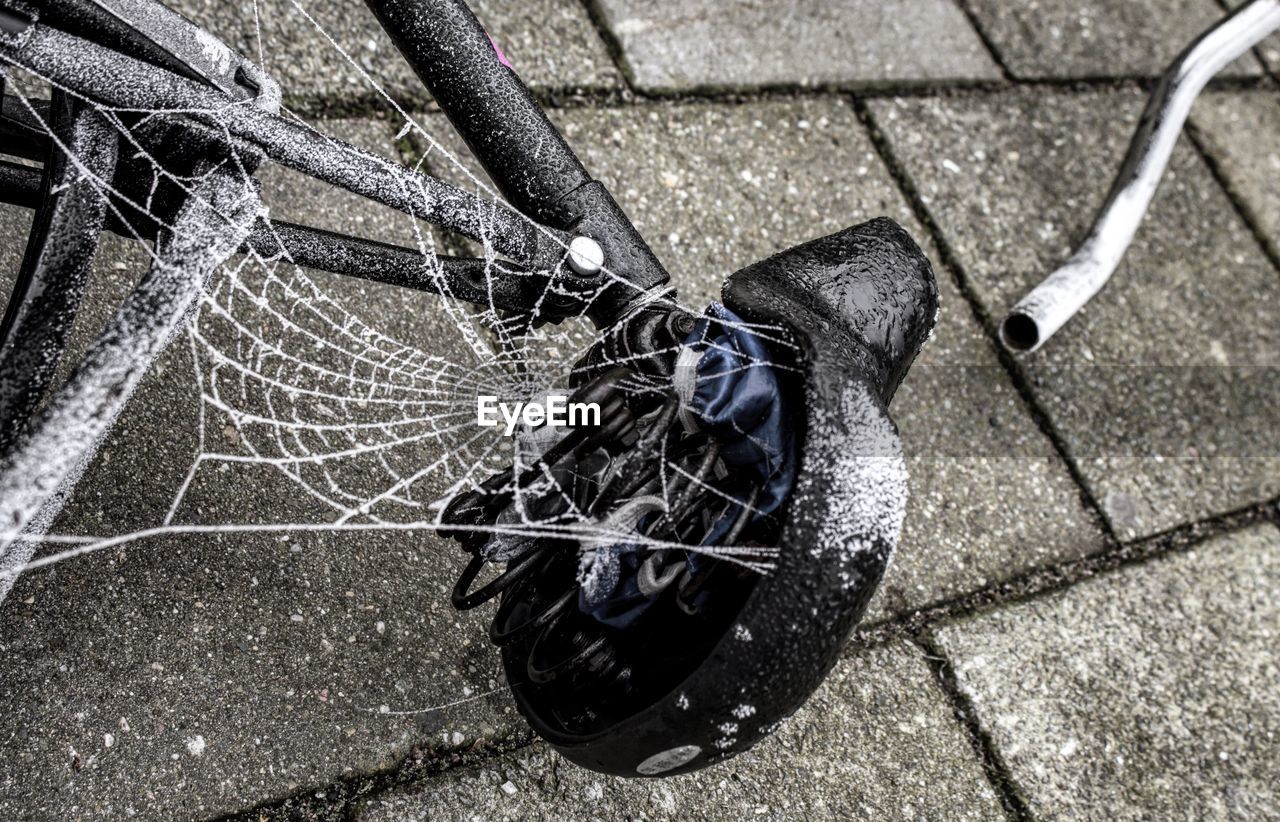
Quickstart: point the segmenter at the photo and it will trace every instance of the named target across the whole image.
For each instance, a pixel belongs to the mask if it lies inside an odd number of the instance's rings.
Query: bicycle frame
[[[290,262],[463,298],[537,322],[584,315],[603,331],[573,366],[574,397],[599,405],[600,424],[575,426],[526,466],[518,456],[502,471],[452,496],[430,526],[471,554],[451,597],[460,610],[498,599],[490,627],[517,707],[537,733],[573,762],[605,773],[651,777],[697,770],[753,747],[809,698],[839,657],[895,551],[908,495],[906,464],[887,406],[932,329],[939,300],[932,265],[908,233],[889,218],[875,219],[780,252],[727,278],[721,305],[698,318],[676,305],[667,275],[603,185],[592,180],[461,0],[369,0],[370,6],[505,198],[493,202],[329,138],[279,115],[280,94],[269,77],[179,16],[147,0],[0,0],[0,60],[49,80],[57,90],[49,104],[6,103],[0,128],[6,151],[46,161],[43,173],[15,164],[0,167],[4,198],[36,208],[36,223],[0,351],[0,385],[23,386],[1,411],[22,423],[11,444],[0,443],[0,594],[35,549],[30,535],[47,527],[106,431],[151,363],[197,306],[206,281],[237,249],[275,256],[283,245]],[[480,241],[512,261],[436,259],[423,252],[266,221],[250,174],[268,160]],[[154,240],[154,263],[64,385],[29,424],[20,412],[33,407],[32,373],[10,375],[16,349],[31,349],[35,376],[47,382],[102,229]],[[631,582],[609,588],[624,549],[643,561],[633,583],[648,603],[609,614]],[[528,529],[505,529],[500,518],[548,498],[557,505]],[[166,187],[151,205],[147,169],[154,154]],[[507,567],[476,588],[480,573],[493,563]],[[551,472],[562,469],[575,477],[567,492]],[[533,538],[492,546],[502,533]],[[140,209],[131,183],[150,199]],[[41,318],[59,321],[40,337]],[[632,664],[654,667],[633,679]],[[533,487],[546,474],[555,490]]]
[[[462,0],[368,0],[368,5],[496,184],[505,201],[491,202],[307,129],[278,115],[280,92],[264,73],[180,16],[152,0],[0,0],[0,61],[50,80],[57,91],[48,105],[28,105],[6,95],[0,117],[0,151],[44,163],[43,170],[0,160],[0,201],[35,209],[35,224],[0,335],[0,557],[32,525],[46,526],[148,367],[180,327],[210,274],[236,251],[281,252],[300,266],[443,294],[506,312],[523,313],[538,295],[543,313],[552,320],[584,314],[599,328],[610,327],[643,305],[670,298],[667,274],[603,185],[593,180]],[[484,259],[438,258],[443,275],[431,276],[422,251],[275,221],[268,225],[246,203],[235,220],[203,212],[184,197],[163,205],[200,237],[200,220],[221,219],[221,241],[196,249],[125,199],[107,201],[92,181],[110,180],[125,160],[111,127],[90,104],[137,111],[183,111],[183,117],[160,115],[156,146],[181,156],[229,156],[248,171],[267,159],[449,230],[484,241],[515,262],[495,277]],[[102,229],[155,242],[155,263],[38,418],[30,418],[55,373]],[[218,173],[196,199],[231,197]],[[90,158],[93,168],[71,167],[67,153]]]

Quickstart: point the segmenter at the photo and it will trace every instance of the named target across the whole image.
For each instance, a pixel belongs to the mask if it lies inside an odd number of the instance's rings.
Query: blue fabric
[[[685,346],[703,353],[696,364],[696,387],[690,406],[698,425],[720,441],[720,457],[728,471],[723,478],[712,478],[709,484],[727,498],[745,500],[759,487],[753,521],[778,509],[791,489],[796,469],[794,433],[785,425],[786,410],[773,360],[759,336],[743,326],[743,321],[722,305],[712,304],[685,341]],[[636,580],[641,556],[635,544],[625,543],[606,548],[618,571],[614,588],[591,597],[584,591],[579,596],[579,608],[603,623],[623,629],[633,623],[656,601],[640,593]],[[742,508],[735,504],[713,524],[704,544],[715,545],[727,534]],[[695,571],[711,559],[688,551],[685,557]],[[699,599],[715,594],[704,591]]]
[[[701,319],[685,344],[705,352],[697,363],[698,383],[692,405],[701,426],[721,442],[720,456],[729,470],[726,477],[715,485],[733,499],[746,499],[755,487],[762,489],[753,507],[762,514],[772,513],[783,503],[795,479],[794,434],[784,424],[784,405],[774,364],[760,336],[743,327],[743,321],[723,306],[714,303],[708,309],[709,318]],[[728,531],[741,507],[735,506],[715,526],[707,544],[714,544]]]

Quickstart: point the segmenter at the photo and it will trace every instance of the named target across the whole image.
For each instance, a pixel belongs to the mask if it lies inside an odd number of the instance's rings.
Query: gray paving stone
[[[943,296],[952,300],[931,343],[893,402],[908,459],[911,496],[900,548],[866,617],[872,623],[985,588],[995,583],[1095,552],[1103,547],[1104,539],[1098,524],[1087,514],[1078,490],[1045,436],[1031,423],[1025,408],[969,318],[949,320],[946,313],[967,314],[969,310],[953,287],[946,287]]]
[[[1266,431],[1276,385],[1274,367],[1280,359],[1280,285],[1276,273],[1198,156],[1182,143],[1138,239],[1108,287],[1039,352],[1022,360],[1031,385],[1120,536],[1135,537],[1269,498],[1280,492],[1279,460]],[[1144,100],[1136,93],[1111,92],[1069,96],[1034,92],[1011,92],[979,99],[875,101],[872,113],[958,256],[987,312],[997,317],[1068,255],[1106,192]],[[1222,396],[1235,386],[1263,397],[1246,403]]]
[[[219,0],[178,0],[173,6],[261,64],[280,84],[288,97],[376,98],[376,91],[364,75],[368,74],[396,100],[422,101],[427,95],[409,67],[363,3],[304,0],[248,0],[230,3]],[[621,85],[621,78],[580,3],[570,0],[540,0],[518,3],[501,0],[478,0],[470,6],[497,41],[523,79],[533,87],[559,90],[612,88]],[[327,39],[326,34],[347,54],[349,60]]]
[[[1215,0],[1130,0],[1121,3],[1110,0],[1037,0],[1027,3],[1011,3],[1000,0],[971,0],[971,8],[1004,62],[1016,78],[1076,78],[1160,75],[1177,55],[1203,31],[1225,15]],[[1246,56],[1227,69],[1226,76],[1257,76],[1263,67],[1251,56]]]
[[[1233,193],[1240,199],[1259,225],[1272,248],[1280,251],[1280,186],[1275,185],[1280,176],[1280,98],[1273,92],[1243,93],[1209,93],[1198,101],[1192,113],[1192,122],[1227,178]]]
[[[925,238],[852,111],[838,101],[809,101],[740,107],[686,106],[558,113],[557,119],[591,171],[605,181],[668,268],[686,304],[701,306],[718,297],[721,281],[729,272],[795,244],[883,214],[899,220],[922,242]],[[893,406],[910,460],[912,496],[903,544],[868,618],[874,620],[979,588],[1022,571],[1093,551],[1102,545],[1061,462],[1025,413],[965,303],[940,268],[942,306],[939,327]]]
[[[670,272],[684,302],[699,306],[719,298],[722,281],[733,271],[798,243],[883,214],[910,226],[913,216],[883,168],[852,108],[838,98],[735,106],[713,105],[661,105],[591,110],[560,110],[552,116],[591,173],[605,183]],[[911,226],[915,237],[923,233]]]
[[[728,818],[805,819],[906,818],[990,819],[1000,817],[1000,807],[978,761],[919,651],[905,644],[863,652],[841,664],[807,706],[797,713],[775,736],[741,757],[700,773],[658,781],[609,778],[576,768],[541,744],[461,772],[452,772],[409,789],[370,799],[357,816],[366,822],[451,819],[723,819]]]
[[[959,683],[1038,819],[1269,818],[1280,802],[1280,759],[1276,755],[1280,726],[1280,610],[1275,597],[1280,585],[1280,532],[1270,525],[1201,543],[1195,550],[1087,580],[1061,592],[946,626],[937,635],[954,664]]]
[[[343,775],[390,767],[417,747],[433,757],[518,728],[479,618],[458,617],[449,607],[447,581],[461,569],[437,543],[372,536],[359,541],[307,536],[286,543],[258,538],[156,540],[121,557],[112,552],[74,561],[57,573],[32,574],[20,579],[0,615],[6,767],[0,777],[0,810],[6,818],[48,819],[121,817],[133,812],[140,818],[208,817],[324,785]],[[497,690],[497,694],[453,707],[434,708]]]
[[[356,535],[306,531],[283,540],[279,534],[168,535],[65,562],[21,577],[0,611],[0,755],[7,763],[0,777],[0,818],[208,817],[325,786],[341,776],[388,768],[415,750],[430,758],[523,728],[502,686],[497,655],[487,643],[485,615],[454,613],[447,596],[463,563],[455,546],[422,533]],[[172,346],[145,379],[53,530],[60,533],[117,533],[160,524],[198,449],[197,395],[186,341]],[[212,464],[200,471],[177,522],[319,521],[303,495],[269,471],[221,472]],[[319,286],[387,333],[416,334],[421,346],[442,349],[458,337],[429,296],[316,273]],[[278,217],[395,238],[407,231],[377,207],[317,189],[274,168],[263,171],[265,197]],[[82,343],[138,275],[136,266],[107,267],[76,337]],[[393,131],[387,124],[323,123],[325,129],[374,150],[388,151]],[[221,420],[212,422],[212,436],[225,434]]]
[[[830,3],[814,0],[793,2],[744,0],[598,0],[605,22],[620,44],[629,76],[638,88],[652,92],[675,92],[706,89],[741,89],[783,85],[864,87],[888,84],[997,79],[1000,71],[956,5],[942,0],[897,0],[891,3]]]
[[[1280,33],[1269,35],[1255,50],[1274,77],[1280,69]],[[1226,0],[1227,5],[1234,10],[1242,6],[1249,0]]]
[[[262,198],[272,217],[327,230],[413,247],[426,236],[427,224],[418,224],[408,215],[359,196],[330,186],[318,180],[268,162],[262,167],[258,177],[262,184]],[[380,121],[347,119],[307,121],[319,132],[396,162],[406,162],[394,140],[396,127]]]

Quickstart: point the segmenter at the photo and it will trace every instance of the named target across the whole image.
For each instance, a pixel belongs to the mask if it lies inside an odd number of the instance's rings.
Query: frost
[[[201,757],[205,752],[207,745],[206,741],[202,735],[197,735],[186,739],[186,749],[189,754],[194,757]]]
[[[845,391],[838,408],[830,410],[815,404],[807,451],[831,455],[818,469],[803,476],[796,490],[796,495],[823,494],[830,515],[820,525],[811,553],[817,559],[832,551],[839,552],[840,564],[848,569],[859,555],[868,552],[885,552],[890,558],[896,546],[905,516],[908,488],[908,474],[899,439],[891,421],[865,386],[858,384]],[[850,589],[864,582],[852,571],[844,571],[844,586]]]
[[[232,68],[233,56],[224,44],[220,42],[217,38],[202,29],[197,36],[204,55],[219,73],[226,73]]]

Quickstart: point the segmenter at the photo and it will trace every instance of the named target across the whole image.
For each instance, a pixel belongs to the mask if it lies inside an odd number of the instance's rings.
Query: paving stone
[[[793,245],[882,214],[901,221],[918,240],[926,239],[852,111],[837,101],[809,101],[740,107],[686,106],[557,113],[558,121],[590,170],[604,181],[669,268],[684,302],[699,307],[716,298],[726,274]],[[940,267],[942,302],[939,326],[894,404],[911,468],[911,497],[903,544],[868,618],[874,620],[964,593],[1030,569],[1090,552],[1101,546],[1100,534],[1083,511],[1078,492],[1049,444],[1029,419],[965,303]]]
[[[479,618],[458,617],[448,604],[448,583],[461,568],[436,542],[374,536],[359,539],[299,536],[286,543],[258,537],[158,539],[121,557],[112,552],[75,560],[57,573],[34,573],[20,579],[0,615],[6,768],[0,776],[0,809],[7,818],[48,819],[136,815],[140,818],[208,817],[325,785],[340,777],[389,767],[418,747],[429,757],[519,728]]]
[[[25,242],[9,240],[0,244],[0,293],[7,302],[12,292],[16,276],[21,264],[25,247]],[[25,238],[31,226],[31,210],[8,206],[0,206],[0,233],[7,238]]]
[[[336,3],[305,0],[251,0],[229,4],[221,0],[179,0],[172,5],[259,63],[279,82],[287,96],[310,98],[378,98],[366,72],[396,100],[421,101],[427,97],[424,88],[364,3]],[[500,0],[478,0],[470,4],[527,84],[537,88],[561,90],[615,88],[622,79],[580,3],[570,0],[539,0],[517,3]],[[347,57],[328,41],[330,36]]]
[[[427,758],[524,729],[502,685],[498,657],[487,641],[485,615],[454,613],[448,595],[463,563],[457,547],[424,533],[170,534],[79,558],[22,576],[0,610],[0,696],[6,708],[0,727],[0,818],[208,817],[327,785],[340,777],[388,768],[417,749]],[[117,533],[160,524],[198,450],[198,397],[186,340],[170,347],[144,380],[53,530],[58,533]],[[200,471],[176,522],[318,522],[304,494],[269,471],[221,472],[213,463]],[[377,328],[464,359],[451,345],[458,336],[432,296],[316,273],[319,288],[374,321]],[[264,193],[277,217],[395,238],[407,231],[381,208],[320,190],[276,168],[263,171]],[[107,268],[76,336],[80,346],[137,276],[137,267]],[[387,154],[394,133],[385,123],[321,123],[326,131]],[[384,474],[369,474],[364,484],[387,482]],[[212,421],[213,437],[224,433],[222,421]]]
[[[774,86],[819,86],[866,87],[886,84],[997,79],[1000,71],[958,7],[942,0],[896,0],[890,3],[832,3],[815,0],[784,2],[777,0],[601,0],[598,4],[606,23],[620,45],[629,77],[638,88],[651,92],[675,92],[709,89],[741,89]]]
[[[757,104],[752,106],[688,105],[554,111],[553,118],[593,176],[603,180],[670,272],[684,302],[698,306],[719,298],[722,282],[730,273],[791,246],[883,214],[910,226],[913,216],[885,172],[852,108],[838,99]],[[911,226],[914,237],[923,233]]]
[[[1240,199],[1261,228],[1272,249],[1280,251],[1280,187],[1275,184],[1280,177],[1280,98],[1273,92],[1244,93],[1209,93],[1198,101],[1192,113],[1192,123],[1223,171],[1235,196]]]
[[[957,679],[1037,818],[1267,818],[1280,806],[1280,759],[1276,755],[1280,726],[1280,610],[1275,597],[1280,585],[1280,533],[1273,526],[1261,526],[1201,544],[1196,549],[1090,579],[1061,592],[951,624],[937,631],[939,640],[955,667]]]
[[[1280,279],[1199,157],[1185,142],[1175,151],[1170,171],[1130,252],[1105,290],[1038,352],[1021,360],[1032,390],[1049,415],[1120,536],[1136,538],[1280,494],[1280,461],[1265,430],[1274,430],[1275,366],[1280,360]],[[1018,91],[985,98],[874,101],[873,114],[957,255],[987,313],[996,318],[1068,256],[1104,196],[1144,101],[1136,92],[1105,92],[1071,96]]]
[[[267,162],[257,176],[262,183],[262,197],[272,217],[327,230],[416,248],[419,239],[425,240],[426,224],[421,224],[399,211],[329,185],[312,177]],[[394,139],[395,128],[386,122],[349,119],[308,122],[319,132],[398,163],[405,161]]]
[[[795,715],[774,737],[734,760],[695,774],[656,781],[608,777],[576,768],[542,745],[369,800],[357,816],[366,822],[398,820],[591,818],[595,819],[854,818],[912,818],[989,819],[1001,816],[1000,806],[966,737],[917,649],[904,644],[862,652],[838,667],[808,705]]]
[[[1005,64],[1017,79],[1158,76],[1194,39],[1226,14],[1214,0],[1047,0],[1013,4],[999,0],[972,0],[969,6]],[[1246,55],[1226,70],[1226,76],[1257,76],[1263,69],[1254,57]]]
[[[1256,47],[1255,51],[1274,77],[1280,69],[1280,32],[1270,36]],[[1226,0],[1228,7],[1235,9],[1244,5],[1248,0]]]
[[[1045,436],[1032,424],[1024,407],[971,320],[946,316],[969,313],[958,292],[948,283],[942,295],[951,301],[929,346],[895,398],[893,409],[907,453],[911,495],[900,547],[865,620],[869,624],[963,595],[1018,576],[1096,552],[1105,544],[1099,525],[1086,513],[1079,491]]]

